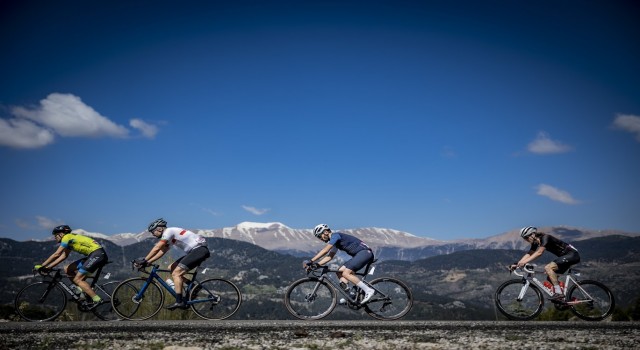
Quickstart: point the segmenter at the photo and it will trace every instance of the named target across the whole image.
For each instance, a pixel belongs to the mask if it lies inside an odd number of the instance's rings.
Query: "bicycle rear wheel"
[[[160,311],[164,301],[164,294],[158,285],[154,282],[147,282],[147,278],[133,278],[124,281],[117,286],[113,292],[111,302],[114,311],[122,318],[128,320],[145,320],[154,316]]]
[[[228,318],[235,314],[239,308],[242,300],[241,292],[236,285],[229,281],[222,279],[213,278],[198,283],[193,288],[190,295],[191,308],[197,315],[205,319],[212,320],[220,320]]]
[[[589,321],[599,321],[604,319],[612,313],[615,307],[615,301],[612,292],[603,284],[599,282],[591,280],[578,281],[576,285],[572,285],[568,291],[566,299],[570,306],[573,313],[580,318]]]
[[[62,314],[67,304],[67,299],[64,290],[60,286],[53,282],[40,281],[29,285],[20,290],[16,296],[14,303],[16,313],[25,320],[34,322],[39,321],[49,321],[53,320]]]
[[[122,319],[118,315],[114,310],[112,303],[111,297],[115,289],[120,282],[118,281],[112,281],[102,284],[98,284],[94,287],[94,291],[101,297],[104,302],[105,303],[98,306],[92,310],[93,314],[101,320],[110,321]],[[120,305],[118,302],[116,304]]]
[[[413,302],[412,293],[408,286],[402,281],[392,278],[378,278],[370,282],[371,286],[376,289],[376,293],[369,302],[364,305],[365,311],[372,317],[381,320],[393,320],[401,318],[411,310]]]
[[[316,278],[308,277],[310,278],[304,278],[294,282],[286,291],[284,300],[287,310],[294,316],[300,319],[309,320],[317,320],[328,316],[335,307],[337,302],[336,290],[327,283]]]
[[[525,285],[525,281],[521,279],[513,279],[505,282],[498,288],[495,294],[495,303],[499,311],[508,318],[512,320],[530,320],[538,316],[543,309],[544,303],[543,297],[539,289],[534,284],[529,284],[521,300],[519,297]]]

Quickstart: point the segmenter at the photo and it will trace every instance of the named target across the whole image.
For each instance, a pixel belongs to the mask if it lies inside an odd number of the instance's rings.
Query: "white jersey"
[[[188,230],[176,227],[167,227],[164,231],[160,239],[178,248],[182,249],[185,253],[189,253],[193,249],[199,246],[206,246],[206,239],[202,236]]]

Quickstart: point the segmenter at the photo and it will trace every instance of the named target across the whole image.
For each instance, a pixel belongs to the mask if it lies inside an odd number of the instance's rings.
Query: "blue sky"
[[[46,237],[56,223],[107,234],[142,231],[153,218],[165,217],[170,224],[197,229],[228,227],[244,221],[281,222],[293,228],[309,228],[324,222],[336,229],[382,226],[436,239],[485,237],[528,225],[561,225],[640,232],[640,6],[634,1],[273,1],[31,2],[2,2],[0,13],[0,158],[2,162],[0,236],[21,240]]]

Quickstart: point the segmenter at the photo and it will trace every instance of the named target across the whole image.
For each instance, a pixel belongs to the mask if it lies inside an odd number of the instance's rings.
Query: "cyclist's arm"
[[[332,250],[328,254],[321,258],[318,262],[319,265],[324,265],[330,261],[332,260],[336,253],[336,252]]]
[[[332,259],[335,254],[328,256],[326,255],[332,250],[333,246],[334,245],[328,244],[325,247],[313,257],[310,261],[312,263],[317,263],[321,264],[323,263],[319,262],[320,258],[325,263]],[[326,258],[329,257],[327,261]]]
[[[544,252],[545,251],[545,247],[544,246],[540,246],[537,250],[532,253],[528,253],[523,256],[517,264],[518,267],[521,267],[530,262],[536,259],[541,256]]]
[[[56,266],[67,258],[70,252],[70,249],[59,246],[55,252],[48,258],[42,263],[42,266],[46,268],[52,268]]]
[[[144,259],[149,263],[151,263],[159,259],[169,250],[169,246],[167,242],[163,240],[160,240],[151,250]]]

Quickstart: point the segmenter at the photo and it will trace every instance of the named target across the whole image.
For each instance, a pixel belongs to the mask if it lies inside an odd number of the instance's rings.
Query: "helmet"
[[[313,233],[316,236],[314,237],[320,238],[320,237],[325,230],[330,230],[330,229],[327,224],[319,224],[314,228]]]
[[[148,230],[149,232],[153,232],[156,228],[161,227],[167,227],[167,221],[161,218],[157,219],[150,224],[149,223]]]
[[[537,233],[537,229],[536,227],[528,226],[521,229],[520,234],[522,238],[526,238],[531,235]]]
[[[52,235],[56,235],[60,233],[62,233],[66,234],[71,233],[72,229],[67,225],[61,225],[56,227],[55,227],[52,232]]]

